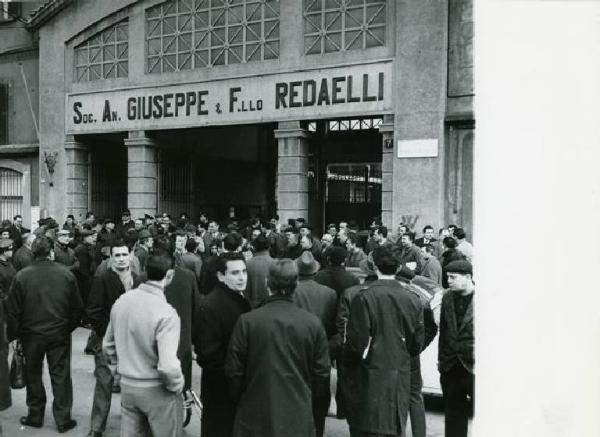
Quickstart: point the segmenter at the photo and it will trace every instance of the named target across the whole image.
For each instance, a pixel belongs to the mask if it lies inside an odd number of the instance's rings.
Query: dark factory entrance
[[[277,142],[273,134],[276,124],[260,124],[159,131],[153,134],[159,146],[158,212],[166,212],[174,217],[183,212],[189,214],[193,221],[197,220],[200,212],[205,212],[209,217],[224,222],[230,219],[245,220],[255,215],[266,218],[275,213],[275,185],[277,166]]]
[[[126,134],[104,134],[102,135],[85,135],[83,141],[87,145],[90,152],[89,187],[90,200],[89,209],[99,218],[112,218],[119,219],[123,210],[127,205],[127,191],[128,187],[127,168],[127,149],[123,142]]]
[[[339,120],[324,120],[307,123],[308,130],[312,132],[310,143],[311,152],[309,194],[309,220],[316,229],[324,230],[327,224],[343,221],[356,221],[355,225],[362,229],[367,229],[374,217],[381,216],[382,160],[382,137],[378,129],[382,122],[380,116]]]

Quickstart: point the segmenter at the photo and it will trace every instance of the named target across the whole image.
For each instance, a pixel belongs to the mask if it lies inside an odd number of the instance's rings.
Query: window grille
[[[382,124],[383,120],[381,117],[376,118],[364,118],[360,119],[338,120],[333,120],[328,122],[328,130],[331,131],[360,130],[376,129]]]
[[[76,82],[92,81],[101,79],[127,77],[128,75],[128,23],[126,19],[96,34],[75,48],[74,52],[75,78]]]
[[[5,0],[0,2],[0,22],[9,22],[14,20],[21,15],[21,6],[20,2],[10,1]]]
[[[381,46],[385,45],[386,9],[386,0],[303,0],[304,22],[304,32],[305,54],[320,54]]]
[[[279,35],[280,9],[278,0],[175,0],[160,4],[147,10],[146,19],[147,73],[160,73],[239,63],[259,61],[279,58]]]
[[[16,214],[23,215],[23,210],[22,173],[6,168],[0,168],[0,218],[5,219],[12,219]]]

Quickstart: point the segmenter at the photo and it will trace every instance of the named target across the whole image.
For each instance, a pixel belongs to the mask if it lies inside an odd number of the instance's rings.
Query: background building
[[[472,5],[470,0],[302,0],[159,0],[109,2],[50,0],[31,13],[23,38],[39,47],[39,104],[39,203],[43,215],[82,217],[88,209],[100,216],[116,215],[127,205],[135,216],[165,211],[175,214],[185,210],[194,217],[202,210],[219,219],[278,213],[283,221],[302,215],[317,228],[344,218],[354,218],[363,227],[379,214],[386,225],[394,228],[403,220],[417,229],[428,223],[437,226],[452,222],[472,230],[472,178],[473,152]],[[24,106],[17,118],[29,113]]]

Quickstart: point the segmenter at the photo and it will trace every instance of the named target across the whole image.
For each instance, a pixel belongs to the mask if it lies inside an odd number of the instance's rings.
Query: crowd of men
[[[22,227],[22,217],[0,223],[0,326],[7,335],[0,338],[0,410],[11,406],[7,377],[7,341],[21,341],[26,361],[27,416],[20,418],[22,426],[43,427],[46,395],[42,380],[43,359],[47,360],[54,398],[52,411],[59,433],[78,426],[72,418],[71,332],[80,326],[91,329],[85,352],[94,356],[96,382],[88,436],[103,436],[109,419],[112,393],[121,392],[121,436],[180,436],[182,432],[182,392],[190,389],[193,357],[202,369],[200,393],[202,405],[201,437],[283,436],[322,437],[331,399],[330,384],[331,367],[336,366],[338,378],[336,391],[337,417],[348,421],[351,437],[404,435],[408,416],[414,437],[426,437],[419,355],[439,332],[439,367],[444,400],[446,436],[466,436],[473,399],[473,250],[464,230],[453,225],[438,230],[425,225],[419,238],[403,223],[392,233],[376,218],[366,233],[350,222],[329,225],[320,239],[302,217],[282,225],[276,216],[265,222],[255,218],[244,223],[232,220],[222,225],[202,214],[194,224],[185,213],[173,220],[168,214],[132,219],[130,210],[124,210],[120,221],[97,218],[90,212],[80,224],[70,215],[61,227],[53,218],[41,219],[35,232]]]

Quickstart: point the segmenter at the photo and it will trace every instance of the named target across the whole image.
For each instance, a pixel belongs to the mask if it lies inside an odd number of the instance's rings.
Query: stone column
[[[124,142],[127,148],[128,166],[127,164],[128,178],[128,185],[127,204],[132,213],[132,217],[142,217],[147,213],[152,215],[156,215],[157,209],[157,184],[158,176],[157,153],[156,142],[147,136],[145,131],[130,131]]]
[[[277,211],[281,223],[287,223],[287,219],[302,217],[308,219],[308,207],[309,203],[308,186],[308,132],[300,127],[300,121],[292,122],[279,122],[279,128],[273,132],[278,141],[278,162],[276,195],[277,205]]]
[[[66,159],[66,178],[67,186],[66,190],[67,198],[67,214],[73,214],[78,221],[84,219],[89,207],[89,149],[87,145],[76,140],[73,135],[68,135],[65,139],[64,143]]]
[[[393,223],[393,182],[394,144],[394,115],[385,115],[383,123],[380,125],[379,130],[382,135],[382,195],[381,218],[383,224],[391,231]]]

